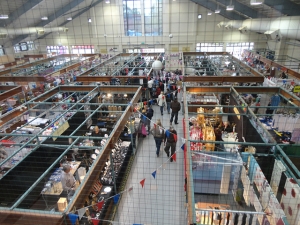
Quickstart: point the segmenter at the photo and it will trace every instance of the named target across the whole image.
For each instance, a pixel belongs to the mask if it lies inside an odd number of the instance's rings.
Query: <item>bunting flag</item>
[[[96,211],[100,211],[102,208],[104,204],[104,200],[103,200],[99,202],[98,201],[97,206],[98,210]]]
[[[170,137],[170,133],[168,129],[166,132],[167,139],[168,138]]]
[[[147,101],[144,101],[144,105],[147,105]]]
[[[176,163],[176,151],[171,157]]]
[[[145,120],[146,120],[146,116],[144,115],[142,115],[142,119]]]
[[[175,134],[173,134],[173,139],[174,137],[175,142],[177,142],[177,135]]]
[[[79,218],[80,221],[81,219],[85,213],[86,212],[86,208],[82,208],[77,210]]]
[[[128,192],[129,196],[133,197],[132,196],[133,190],[133,186],[132,186],[128,189]]]
[[[185,143],[186,139],[182,138],[181,139],[182,143]]]
[[[144,177],[144,179],[140,181],[140,183],[143,189],[144,186],[145,180],[145,179]]]
[[[119,200],[120,196],[120,194],[118,194],[114,196],[113,199],[114,200],[114,204],[117,204]]]
[[[68,215],[72,225],[74,225],[79,217],[77,214],[73,214],[69,213]]]
[[[91,219],[93,223],[93,225],[98,225],[100,220],[99,219],[91,218]]]
[[[185,145],[184,143],[181,147],[182,151],[183,150],[185,149]]]
[[[152,175],[155,180],[156,176],[156,172],[155,170],[152,174]]]

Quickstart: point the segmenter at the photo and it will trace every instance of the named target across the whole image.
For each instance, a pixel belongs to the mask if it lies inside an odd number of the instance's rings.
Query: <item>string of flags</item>
[[[73,213],[68,213],[68,216],[72,225],[75,225],[75,223],[83,218],[87,208],[91,207],[96,205],[97,211],[99,211],[103,208],[105,201],[110,200],[108,199],[113,199],[114,204],[117,204],[122,194],[126,192],[131,193],[137,184],[136,184],[123,191],[116,194],[95,204],[87,206],[83,208],[78,209]],[[176,154],[177,150],[176,149],[175,153],[170,156],[166,161],[150,174],[155,180],[157,175],[157,171],[165,165],[171,158],[176,162],[177,159]],[[112,222],[117,223],[114,221],[103,220],[96,218],[90,218],[93,224],[93,225],[97,225],[101,221],[108,222]],[[168,139],[172,134],[174,139],[177,142],[178,139],[177,134],[173,133],[166,129],[165,133]],[[182,144],[180,148],[184,151],[185,149],[185,143],[187,139],[181,137]],[[146,180],[146,178],[143,178],[139,183],[139,185],[143,188],[144,188]],[[149,119],[139,111],[135,111],[138,112],[142,117],[142,119]],[[150,120],[150,124],[152,123],[154,127],[159,126]],[[131,224],[130,222],[130,225],[144,225],[142,224]],[[154,100],[150,100],[151,105],[153,101]],[[131,101],[128,105],[132,105]],[[148,103],[143,103],[144,106]],[[165,128],[161,127],[163,130],[165,130]],[[121,224],[125,224],[127,223],[123,223]],[[180,91],[180,89],[177,90]],[[77,212],[77,214],[74,213]]]

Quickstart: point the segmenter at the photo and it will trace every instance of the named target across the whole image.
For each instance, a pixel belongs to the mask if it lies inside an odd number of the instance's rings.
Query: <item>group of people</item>
[[[177,90],[173,91],[168,88],[165,94],[162,90],[156,100],[160,110],[162,117],[165,110],[170,114],[171,114],[170,119],[170,128],[165,130],[160,119],[157,120],[155,124],[152,125],[151,122],[154,112],[151,104],[144,106],[141,112],[141,118],[143,126],[148,128],[148,134],[153,134],[156,146],[156,154],[158,158],[159,156],[162,143],[164,143],[164,150],[169,158],[171,156],[175,153],[177,139],[173,136],[178,134],[172,125],[172,123],[178,124],[178,113],[181,109],[181,105],[177,98]],[[171,163],[173,161],[172,156],[170,159]]]

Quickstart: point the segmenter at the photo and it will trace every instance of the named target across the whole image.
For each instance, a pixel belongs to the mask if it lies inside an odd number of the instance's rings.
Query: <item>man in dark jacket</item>
[[[146,111],[147,123],[146,122],[148,129],[148,133],[150,133],[150,129],[152,117],[153,117],[154,111],[152,108],[151,104],[148,108],[146,105],[145,109],[146,107]]]
[[[164,141],[165,146],[164,150],[166,153],[168,157],[172,156],[175,152],[176,151],[177,133],[173,126],[169,126],[171,127],[165,132]],[[173,160],[173,158],[170,158],[171,163]],[[170,154],[170,147],[171,149],[171,156]]]
[[[175,117],[174,121],[176,125],[177,123],[178,125],[178,112],[179,112],[181,108],[181,104],[177,101],[177,97],[176,99],[175,97],[173,103],[172,101],[170,107],[172,110],[170,122],[171,126],[173,121],[174,115]]]
[[[170,109],[171,103],[173,99],[173,93],[168,89],[167,88],[167,93],[164,95],[166,96],[167,110],[168,114],[170,114]]]

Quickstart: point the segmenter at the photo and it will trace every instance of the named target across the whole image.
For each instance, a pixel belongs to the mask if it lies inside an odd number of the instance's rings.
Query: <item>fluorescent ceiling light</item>
[[[212,15],[212,12],[208,12],[207,15]]]
[[[201,19],[202,18],[202,14],[198,14],[198,19]]]
[[[8,19],[10,17],[7,15],[0,15],[0,19]]]
[[[40,19],[42,20],[48,20],[48,17],[45,16]]]
[[[68,21],[71,21],[72,19],[72,17],[67,18]]]
[[[106,4],[110,4],[110,0],[106,0],[105,2]]]
[[[92,22],[91,18],[89,18],[88,21],[90,24]]]
[[[263,3],[263,0],[250,0],[250,4],[253,5],[259,5]]]
[[[228,11],[234,10],[234,5],[228,5],[226,8],[227,12]]]
[[[220,9],[216,9],[215,12],[216,14],[220,13],[221,10]]]

